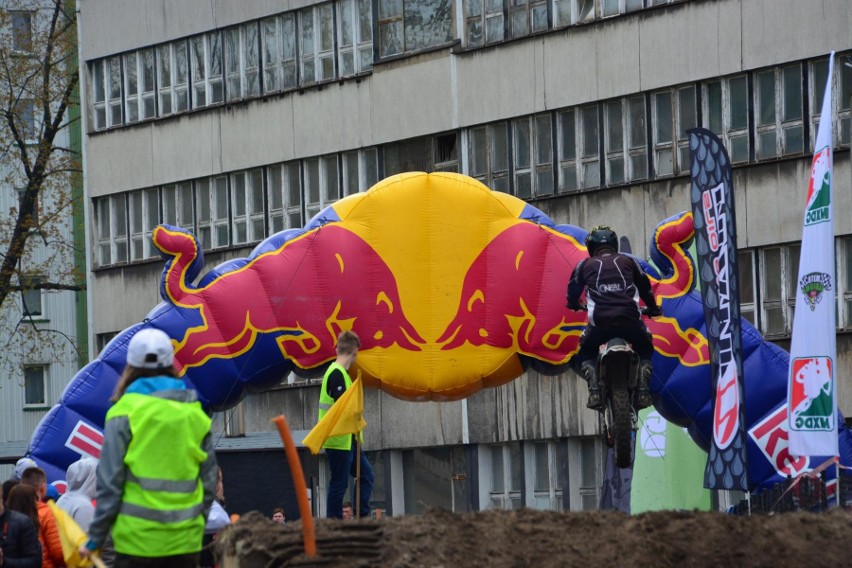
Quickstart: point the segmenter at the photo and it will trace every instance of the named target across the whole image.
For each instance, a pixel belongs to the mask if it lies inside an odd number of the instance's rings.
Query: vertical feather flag
[[[832,138],[832,73],[835,55],[832,51],[829,61],[829,69],[819,122],[806,203],[798,278],[795,285],[797,291],[790,352],[790,368],[788,382],[788,420],[790,453],[796,456],[838,456],[837,411],[835,264],[832,197],[833,171]]]
[[[332,406],[325,415],[304,439],[303,444],[310,449],[313,454],[318,454],[322,446],[329,437],[345,434],[353,434],[361,432],[366,425],[363,415],[363,388],[360,377],[352,383],[350,387]]]

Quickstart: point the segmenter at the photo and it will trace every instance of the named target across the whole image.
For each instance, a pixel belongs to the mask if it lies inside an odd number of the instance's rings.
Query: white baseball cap
[[[14,473],[14,479],[20,480],[23,474],[27,469],[34,468],[38,467],[38,464],[31,458],[27,457],[23,457],[16,462]]]
[[[127,357],[127,364],[133,367],[149,369],[163,369],[172,366],[174,356],[172,344],[169,336],[159,329],[147,328],[139,331],[131,338],[128,348]]]

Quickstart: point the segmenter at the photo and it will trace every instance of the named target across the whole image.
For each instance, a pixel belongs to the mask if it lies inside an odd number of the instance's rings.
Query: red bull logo
[[[194,289],[185,281],[187,268],[196,259],[197,249],[190,234],[159,227],[154,231],[154,241],[158,249],[175,258],[164,276],[167,295],[176,306],[198,310],[203,324],[189,329],[176,345],[175,358],[181,368],[200,366],[212,358],[231,358],[243,354],[253,346],[259,334],[276,334],[281,353],[302,368],[315,367],[333,358],[336,338],[340,331],[354,329],[361,335],[363,349],[397,345],[405,349],[418,350],[424,341],[405,316],[393,274],[378,254],[360,237],[340,226],[328,225],[288,242],[277,250],[261,255],[243,267],[225,274],[203,288]]]

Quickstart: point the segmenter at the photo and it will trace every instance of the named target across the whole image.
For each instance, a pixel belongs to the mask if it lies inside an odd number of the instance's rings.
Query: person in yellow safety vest
[[[327,518],[343,519],[343,500],[349,481],[350,475],[355,478],[357,470],[356,444],[352,444],[354,433],[329,437],[323,445],[328,463],[330,476],[327,499]],[[352,383],[348,370],[356,359],[360,343],[358,335],[352,331],[344,331],[338,337],[336,350],[337,358],[329,367],[324,376],[320,394],[318,420],[322,419],[335,401],[343,395]],[[372,468],[363,451],[360,451],[360,518],[370,518],[370,501],[374,478]],[[363,443],[363,435],[359,440]]]
[[[137,332],[128,344],[127,363],[112,399],[115,403],[106,415],[104,438],[97,474],[96,510],[89,531],[89,540],[78,551],[84,558],[102,546],[111,531],[116,556],[114,568],[147,567],[197,567],[207,516],[215,495],[218,472],[210,431],[211,421],[198,400],[196,392],[179,379],[173,365],[173,348],[170,338],[162,331],[146,328]]]

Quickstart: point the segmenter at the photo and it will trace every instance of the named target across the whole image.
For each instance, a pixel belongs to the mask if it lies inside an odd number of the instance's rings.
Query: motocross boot
[[[652,404],[649,387],[650,379],[653,371],[653,367],[651,361],[647,360],[640,361],[638,382],[635,397],[635,405],[638,410],[649,407]]]
[[[595,361],[585,361],[581,367],[581,371],[583,378],[587,381],[588,385],[589,395],[587,403],[588,408],[596,410],[600,410],[603,406],[599,379]]]

